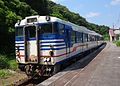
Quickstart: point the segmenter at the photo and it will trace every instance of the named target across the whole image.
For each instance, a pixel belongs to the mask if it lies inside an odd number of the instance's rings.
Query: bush
[[[12,57],[14,56],[1,55],[0,56],[0,78],[6,78],[11,75],[13,74],[9,71],[9,69],[12,70],[17,70],[18,67],[17,66],[16,60]]]
[[[10,68],[9,67],[8,60],[6,56],[4,55],[0,55],[0,69]]]
[[[120,47],[120,41],[115,41],[112,43],[116,44],[116,46]]]
[[[0,55],[0,69],[11,69],[16,70],[17,69],[17,65],[16,60],[9,56],[4,55]]]
[[[118,47],[120,47],[120,41],[117,41],[115,42]]]

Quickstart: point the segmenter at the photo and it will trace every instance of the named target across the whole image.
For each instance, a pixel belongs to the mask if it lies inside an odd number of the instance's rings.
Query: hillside
[[[81,16],[77,13],[76,13],[69,11],[69,9],[64,6],[63,6],[59,4],[57,4],[49,0],[22,0],[20,1],[24,1],[31,6],[31,8],[35,10],[37,12],[38,12],[39,15],[49,15],[58,17],[67,21],[73,22],[74,23],[78,25],[84,26],[99,33],[103,35],[108,33],[108,29],[109,27],[103,25],[99,26],[101,25],[97,25],[92,23],[87,22],[86,19]]]
[[[84,18],[78,14],[70,11],[66,7],[48,0],[0,0],[0,31],[0,39],[2,39],[2,42],[0,42],[0,53],[6,54],[10,53],[8,54],[14,53],[14,37],[15,39],[14,32],[15,32],[14,25],[17,21],[19,19],[21,19],[27,16],[36,15],[49,15],[58,17],[67,21],[69,21],[75,23],[75,24],[84,26],[99,33],[103,35],[108,34],[108,29],[109,27],[102,25],[104,26],[102,26],[87,22],[85,18]]]

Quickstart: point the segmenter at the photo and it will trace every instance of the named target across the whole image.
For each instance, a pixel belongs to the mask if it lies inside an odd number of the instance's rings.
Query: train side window
[[[96,40],[99,41],[98,35],[97,37],[96,35]]]
[[[88,34],[84,33],[83,34],[83,42],[87,42],[88,40]]]
[[[75,32],[75,43],[77,43],[77,32],[75,30],[74,34]]]
[[[93,41],[93,37],[94,36],[90,35],[89,36],[90,41]]]
[[[76,35],[75,31],[72,31],[71,36],[71,40],[73,44],[76,43]]]
[[[77,32],[77,38],[76,39],[78,43],[82,43],[82,33],[81,32]]]
[[[97,40],[98,41],[100,41],[100,37],[98,35]]]
[[[95,36],[94,35],[90,35],[90,41],[95,41]]]
[[[93,37],[93,41],[95,41],[95,36],[93,34],[92,39]]]
[[[90,42],[90,35],[88,33],[88,42]]]
[[[97,36],[95,36],[95,41],[97,41]]]
[[[79,41],[79,32],[76,32],[76,43],[80,42]]]
[[[64,29],[65,25],[60,23],[58,23],[59,32],[61,35],[64,34]]]

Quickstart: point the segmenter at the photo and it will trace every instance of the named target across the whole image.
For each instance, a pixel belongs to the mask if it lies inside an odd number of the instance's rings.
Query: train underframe
[[[27,75],[27,76],[31,77],[38,76],[51,76],[58,72],[59,71],[60,71],[59,65],[48,65],[34,64],[19,64],[19,68],[20,70],[25,72]]]

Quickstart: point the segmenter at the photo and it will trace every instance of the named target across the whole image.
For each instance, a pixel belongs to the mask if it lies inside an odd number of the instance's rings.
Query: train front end
[[[45,75],[49,76],[53,73],[54,69],[55,61],[54,57],[57,52],[55,50],[56,46],[58,42],[64,42],[64,41],[61,36],[59,36],[58,32],[57,34],[58,30],[56,28],[57,23],[53,22],[50,21],[50,17],[46,16],[43,17],[39,16],[29,16],[31,17],[26,17],[26,18],[16,23],[15,27],[16,29],[15,43],[16,55],[16,59],[19,65],[19,68],[23,71],[25,71],[27,75],[31,76],[35,76],[33,75],[37,74],[41,76]],[[63,43],[64,44],[63,46],[65,47],[65,44]]]

